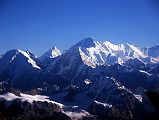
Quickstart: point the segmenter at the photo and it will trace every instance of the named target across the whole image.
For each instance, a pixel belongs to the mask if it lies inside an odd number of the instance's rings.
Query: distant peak
[[[45,59],[49,59],[52,58],[50,59],[55,58],[61,55],[61,54],[60,50],[55,47],[57,46],[52,46],[51,48],[40,57],[39,57],[41,61],[44,61]]]
[[[96,46],[98,42],[93,38],[91,37],[87,37],[89,38],[85,38],[81,40],[81,41],[74,45],[77,47],[86,47],[84,48],[95,47]]]
[[[61,54],[60,50],[59,49],[58,50],[56,46],[52,46],[48,52],[52,54],[55,54],[53,53],[58,52],[60,54]]]
[[[28,57],[32,58],[32,59],[37,57],[37,56],[33,54],[30,50],[25,51],[18,49],[13,49],[7,52],[5,53],[7,54],[16,55],[20,54],[18,55],[22,55],[28,58]]]

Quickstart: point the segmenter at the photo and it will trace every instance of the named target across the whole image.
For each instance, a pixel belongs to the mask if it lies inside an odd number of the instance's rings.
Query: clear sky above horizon
[[[115,44],[122,43],[126,43],[135,44],[142,47],[152,46],[159,43],[159,4],[158,0],[0,0],[0,54],[2,54],[8,50],[15,48],[18,48],[24,50],[30,50],[38,56],[42,54],[47,51],[50,47],[54,45],[61,50],[65,50],[82,39],[88,37],[93,37],[97,40],[103,41],[108,40]]]

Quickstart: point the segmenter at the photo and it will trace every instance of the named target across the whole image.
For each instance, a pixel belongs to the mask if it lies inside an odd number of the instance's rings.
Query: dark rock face
[[[154,107],[155,107],[158,112],[159,112],[159,93],[153,91],[150,91],[146,92],[146,94],[152,103]]]
[[[32,72],[27,72],[20,77],[15,80],[17,81],[13,83],[15,84],[10,84],[15,88],[20,89],[22,91],[30,91],[28,90],[42,87],[43,83],[47,83],[50,86],[54,86],[54,85],[58,86],[60,90],[69,85],[70,85],[70,80],[67,79],[58,74],[54,74],[49,72],[45,72],[41,71],[42,72],[30,71]],[[27,83],[27,87],[26,85]]]
[[[119,108],[119,106],[116,107],[114,106],[109,107],[98,103],[97,102],[93,102],[92,105],[91,103],[88,109],[89,112],[94,115],[97,115],[97,118],[103,120],[108,120],[106,119],[111,120],[145,120],[147,116],[147,112],[140,107],[140,104],[139,106],[135,106],[135,108],[128,108],[127,110],[123,108],[124,109]]]
[[[110,107],[105,107],[104,105],[98,104],[95,102],[94,102],[89,106],[88,110],[90,113],[99,116],[97,117],[101,119],[105,119],[112,120],[117,119],[121,117],[122,117],[118,109],[117,110],[114,106]]]
[[[156,110],[156,111],[149,113],[147,118],[144,120],[150,120],[150,119],[154,120],[158,120],[159,118],[159,95],[158,90],[154,90],[156,91],[147,91],[146,94],[151,102],[153,106]]]
[[[137,59],[129,59],[124,65],[128,67],[130,69],[143,69],[145,66],[145,64],[141,61]]]
[[[68,90],[66,91],[68,91],[67,95],[62,98],[66,101],[73,101],[75,96],[78,94],[78,88],[75,87],[77,86],[69,86]]]
[[[101,77],[100,79],[93,84],[90,88],[88,92],[88,96],[92,99],[99,101],[100,101],[105,104],[97,104],[97,102],[92,103],[89,108],[90,113],[97,115],[103,119],[105,118],[109,118],[114,119],[115,116],[116,118],[117,119],[121,119],[120,118],[124,120],[127,119],[133,119],[138,120],[143,119],[145,115],[143,114],[147,113],[142,103],[140,103],[138,99],[132,94],[132,92],[125,88],[121,83],[117,81],[113,78],[105,77]],[[106,104],[111,104],[111,108],[109,105]]]
[[[51,103],[45,102],[41,102],[35,101],[32,103],[26,102],[28,101],[23,102],[17,99],[13,101],[6,106],[5,101],[1,101],[0,104],[0,119],[15,120],[47,120],[71,120],[68,116],[61,112],[61,108],[57,105]]]

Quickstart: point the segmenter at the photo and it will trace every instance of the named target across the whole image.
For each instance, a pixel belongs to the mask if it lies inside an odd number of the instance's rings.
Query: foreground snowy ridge
[[[0,95],[0,98],[1,100],[4,99],[7,101],[11,101],[10,102],[16,99],[19,99],[24,102],[25,101],[27,101],[31,103],[34,101],[38,101],[52,103],[58,105],[62,108],[64,105],[54,101],[52,101],[48,99],[49,97],[48,96],[36,95],[31,95],[20,93],[20,97],[15,95],[12,93],[5,93],[7,94]]]

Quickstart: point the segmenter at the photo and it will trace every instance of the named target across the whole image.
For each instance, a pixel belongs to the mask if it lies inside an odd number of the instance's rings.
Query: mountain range
[[[64,52],[62,52],[54,46],[47,51],[42,56],[38,57],[29,51],[24,51],[16,49],[11,50],[0,56],[0,83],[1,94],[0,99],[8,101],[5,95],[13,97],[13,89],[20,90],[19,97],[14,96],[14,98],[18,98],[22,103],[26,95],[25,94],[30,94],[30,99],[32,94],[38,94],[48,96],[49,102],[47,100],[42,100],[49,103],[50,101],[56,101],[64,105],[63,106],[61,111],[72,119],[79,119],[78,114],[82,115],[91,119],[100,119],[98,120],[107,119],[120,120],[133,119],[138,120],[145,119],[145,114],[151,113],[155,110],[151,103],[146,96],[145,91],[153,90],[159,88],[159,45],[153,46],[154,47],[141,48],[135,45],[127,44],[129,43],[115,45],[108,41],[101,42],[91,38],[85,38],[68,49]],[[37,101],[41,102],[40,97]],[[7,88],[4,83],[7,83]],[[23,96],[23,99],[19,98]],[[73,114],[69,113],[73,112]]]

